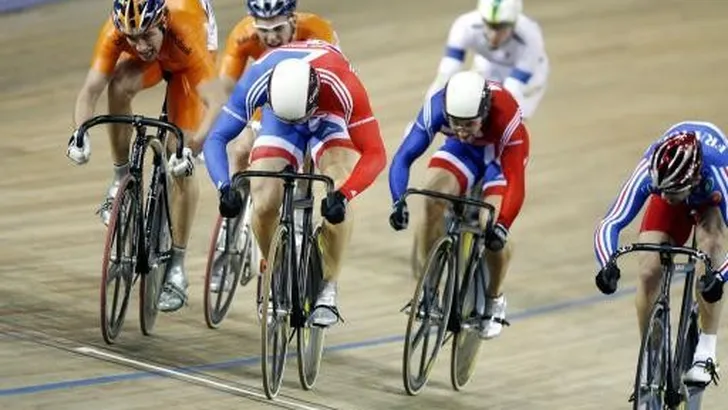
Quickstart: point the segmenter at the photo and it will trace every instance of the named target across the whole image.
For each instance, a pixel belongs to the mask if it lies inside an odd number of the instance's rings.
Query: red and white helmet
[[[685,131],[667,136],[655,149],[651,157],[650,170],[653,185],[658,191],[665,192],[678,193],[693,188],[699,180],[703,161],[701,144],[694,133]]]

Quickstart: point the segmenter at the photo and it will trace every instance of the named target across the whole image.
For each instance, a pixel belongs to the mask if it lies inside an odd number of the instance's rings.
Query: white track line
[[[220,389],[267,400],[267,396],[258,392],[218,382],[210,379],[189,374],[165,367],[129,358],[121,355],[110,353],[91,347],[78,347],[73,350],[82,354],[95,356],[108,359],[151,371],[157,373],[162,373],[177,378],[185,379],[200,384],[205,384]],[[300,403],[279,398],[275,398],[274,401],[303,410],[323,410],[323,409]]]

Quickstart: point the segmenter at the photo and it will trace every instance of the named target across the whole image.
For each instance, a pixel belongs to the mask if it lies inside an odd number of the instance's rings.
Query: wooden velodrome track
[[[418,398],[404,395],[400,370],[405,316],[397,312],[410,295],[414,284],[407,268],[413,230],[393,233],[386,222],[390,207],[386,175],[356,201],[356,227],[340,287],[340,306],[347,322],[329,331],[322,372],[314,391],[304,393],[298,385],[294,359],[289,362],[280,401],[261,400],[259,331],[255,320],[252,285],[237,294],[233,311],[219,330],[206,329],[202,311],[202,279],[210,233],[216,212],[216,196],[204,169],[199,169],[202,197],[186,261],[192,283],[190,307],[159,319],[154,337],[143,337],[138,330],[136,295],[122,335],[111,349],[102,342],[98,325],[98,291],[104,230],[94,213],[111,176],[106,132],[93,133],[93,159],[84,167],[73,167],[64,156],[75,95],[84,78],[97,30],[109,9],[111,1],[72,0],[0,18],[0,339],[0,409],[250,408],[336,409],[614,409],[627,408],[638,346],[633,300],[635,278],[626,265],[619,295],[601,298],[593,284],[592,231],[647,144],[673,122],[693,118],[708,120],[727,128],[724,69],[728,64],[728,2],[720,0],[529,0],[525,9],[543,25],[552,66],[548,92],[530,126],[533,141],[526,204],[511,234],[517,249],[507,285],[511,325],[500,338],[484,344],[474,378],[464,392],[456,393],[449,387],[449,347],[443,352],[425,391]],[[335,1],[301,1],[301,9],[320,13],[334,21],[344,49],[360,71],[379,115],[391,159],[406,123],[412,119],[435,72],[452,19],[475,6],[473,0]],[[221,42],[244,11],[240,0],[215,0]],[[162,89],[142,93],[134,105],[137,112],[156,115]],[[710,388],[702,402],[705,409],[724,409],[728,394],[724,386]],[[728,359],[728,342],[721,340],[718,358]],[[623,234],[624,241],[634,239],[635,225]],[[178,373],[160,372],[160,368],[181,368]],[[422,171],[427,161],[423,157],[415,167]]]

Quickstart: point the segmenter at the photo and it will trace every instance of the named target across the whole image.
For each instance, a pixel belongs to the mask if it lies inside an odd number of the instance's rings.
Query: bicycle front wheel
[[[418,395],[427,382],[432,369],[445,338],[452,304],[455,282],[454,265],[455,257],[451,238],[443,237],[433,247],[425,267],[424,274],[420,277],[412,299],[409,303],[409,314],[404,345],[403,360],[403,380],[405,389],[409,395]]]
[[[147,273],[141,275],[141,282],[139,298],[140,306],[140,325],[142,333],[147,336],[151,335],[159,313],[158,304],[161,291],[165,278],[167,264],[171,258],[172,242],[172,235],[170,223],[166,179],[155,176],[151,181],[158,181],[154,189],[154,194],[149,196],[146,219],[148,238],[147,251],[148,265],[149,269]],[[156,168],[155,173],[160,172],[160,168]]]
[[[312,326],[307,321],[297,330],[297,344],[299,380],[304,390],[310,390],[314,385],[319,373],[324,342],[325,329],[317,326]],[[316,299],[322,287],[323,277],[320,253],[318,243],[319,227],[312,236],[305,252],[303,262],[300,268],[301,273],[299,281],[301,304],[304,318],[308,318],[313,311]]]
[[[208,255],[205,279],[204,296],[204,311],[206,323],[209,328],[217,328],[226,316],[230,308],[242,274],[249,279],[251,274],[251,260],[252,230],[243,223],[245,212],[249,211],[246,207],[237,218],[229,219],[219,216],[214,229]]]
[[[470,380],[474,372],[476,362],[482,342],[478,334],[479,324],[485,309],[485,291],[488,280],[488,273],[482,258],[476,258],[473,265],[469,269],[473,271],[466,275],[461,286],[465,293],[460,296],[460,317],[461,325],[452,339],[451,360],[451,383],[455,391],[461,391]]]
[[[100,292],[101,329],[103,338],[107,344],[113,344],[123,325],[127,310],[134,278],[137,256],[141,209],[138,195],[137,182],[131,176],[127,176],[120,183],[112,208],[106,236],[102,266],[102,274]]]
[[[284,372],[290,331],[291,296],[292,260],[288,237],[290,233],[287,227],[280,224],[274,235],[270,248],[268,265],[264,275],[261,290],[262,296],[261,311],[262,369],[264,390],[267,397],[273,399],[279,392]]]
[[[667,373],[670,362],[668,348],[669,327],[668,320],[668,314],[663,304],[658,302],[654,306],[651,313],[646,331],[643,336],[641,344],[634,386],[633,410],[664,410],[667,392]]]

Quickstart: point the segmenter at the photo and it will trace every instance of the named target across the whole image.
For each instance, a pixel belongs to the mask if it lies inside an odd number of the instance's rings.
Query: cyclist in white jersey
[[[516,98],[523,112],[523,117],[526,121],[533,116],[545,92],[549,71],[549,63],[545,49],[543,36],[539,24],[522,13],[523,5],[522,0],[478,0],[477,10],[460,15],[451,26],[444,55],[439,65],[437,77],[430,87],[428,96],[440,89],[453,74],[461,70],[468,51],[474,53],[472,69],[478,72],[488,79],[503,83],[504,87]]]

